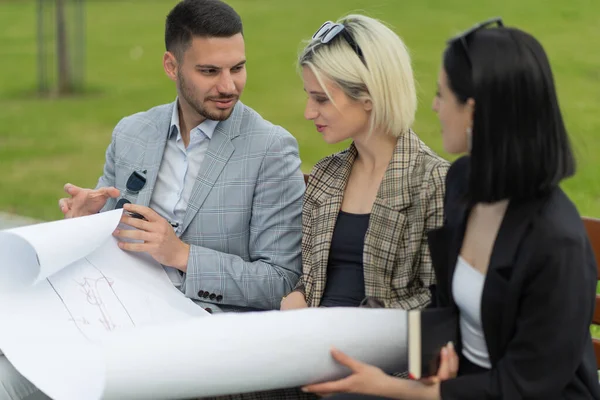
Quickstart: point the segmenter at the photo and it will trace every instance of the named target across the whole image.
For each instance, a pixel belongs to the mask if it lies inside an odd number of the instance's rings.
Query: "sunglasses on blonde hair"
[[[341,35],[346,41],[365,65],[366,65],[363,55],[362,51],[356,42],[351,35],[347,30],[345,24],[335,23],[331,21],[327,21],[313,34],[312,39],[315,40],[320,40],[320,43],[325,44],[331,42],[336,36]]]

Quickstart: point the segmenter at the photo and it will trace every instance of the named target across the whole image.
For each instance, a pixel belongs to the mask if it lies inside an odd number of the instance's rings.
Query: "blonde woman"
[[[325,142],[332,144],[349,139],[353,142],[348,149],[321,160],[313,169],[308,180],[303,209],[303,237],[302,241],[303,275],[295,290],[281,301],[281,310],[309,307],[357,307],[366,296],[377,298],[387,307],[407,309],[422,308],[430,302],[429,286],[435,282],[426,239],[426,232],[443,225],[444,180],[449,164],[427,147],[411,129],[417,107],[417,99],[410,56],[404,43],[392,30],[377,20],[361,15],[350,15],[336,23],[327,22],[321,26],[301,53],[298,62],[308,98],[305,113]]]

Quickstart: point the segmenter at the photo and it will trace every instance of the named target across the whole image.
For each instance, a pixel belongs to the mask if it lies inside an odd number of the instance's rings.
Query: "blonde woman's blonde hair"
[[[309,67],[330,99],[323,77],[333,82],[350,98],[357,101],[371,100],[372,104],[369,134],[376,130],[398,137],[407,132],[413,125],[417,107],[417,96],[409,52],[401,38],[381,21],[362,15],[353,14],[342,18],[337,22],[344,25],[345,29],[358,46],[362,52],[362,60],[341,33],[327,43],[321,43],[319,38],[310,40],[300,54],[298,60],[298,67]]]

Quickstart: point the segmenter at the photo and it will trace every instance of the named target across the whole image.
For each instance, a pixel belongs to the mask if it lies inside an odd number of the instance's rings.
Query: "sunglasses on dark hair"
[[[475,33],[486,28],[495,26],[498,27],[504,27],[503,22],[501,17],[495,17],[487,20],[474,25],[474,26],[463,32],[451,38],[446,42],[449,44],[455,41],[459,40],[462,45],[467,57],[468,62],[472,67],[472,61],[470,57],[468,43],[468,39]]]
[[[347,30],[344,24],[336,23],[331,22],[333,21],[327,21],[318,29],[312,37],[313,40],[319,39],[322,44],[327,44],[332,40],[339,34],[343,35],[342,36],[351,47],[364,64],[366,65],[363,55],[362,51],[356,42]]]

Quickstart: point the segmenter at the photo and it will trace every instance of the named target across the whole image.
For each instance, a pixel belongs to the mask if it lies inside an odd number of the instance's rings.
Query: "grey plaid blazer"
[[[301,272],[301,208],[305,186],[302,175],[297,142],[293,136],[281,127],[273,125],[247,106],[238,101],[230,118],[218,124],[209,145],[193,190],[184,220],[184,229],[181,239],[191,245],[188,267],[181,289],[186,296],[215,311],[237,311],[267,309],[278,309],[282,297],[294,288]],[[114,186],[120,190],[122,196],[134,203],[149,206],[166,143],[174,102],[126,117],[117,124],[107,150],[103,176],[99,180],[97,187]],[[134,171],[145,172],[148,181],[138,194],[126,191],[126,182]],[[109,210],[115,207],[117,199],[111,199],[103,210]]]
[[[437,155],[422,142],[413,131],[399,137],[391,162],[384,176],[371,212],[370,221],[365,238],[363,259],[366,296],[378,298],[387,307],[410,309],[425,307],[430,301],[429,286],[433,284],[435,279],[426,238],[426,232],[443,225],[443,201],[445,190],[444,182],[449,163]],[[304,291],[309,306],[318,308],[325,288],[330,245],[338,213],[341,207],[344,192],[357,152],[353,144],[348,149],[323,159],[313,169],[308,180],[303,209],[303,234],[302,243],[303,275],[295,290]]]

